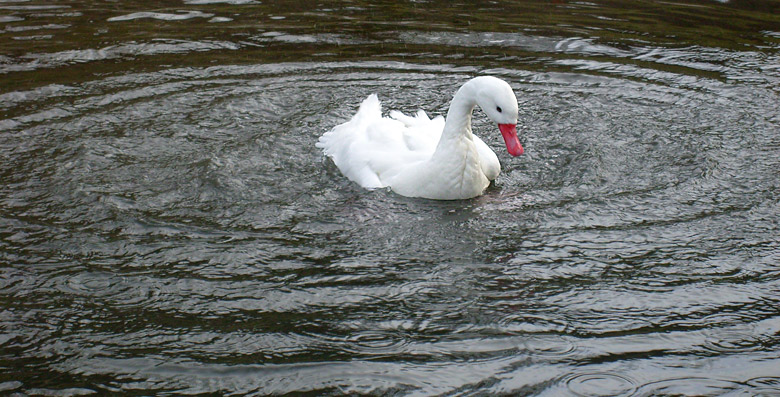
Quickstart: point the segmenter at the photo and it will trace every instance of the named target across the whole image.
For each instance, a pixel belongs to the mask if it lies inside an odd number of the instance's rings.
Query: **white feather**
[[[383,117],[380,103],[376,94],[372,94],[364,100],[351,120],[335,127],[321,136],[316,146],[332,159],[341,172],[349,179],[368,189],[390,187],[401,195],[442,199],[468,198],[480,194],[484,189],[500,172],[500,166],[497,156],[483,141],[471,133],[470,124],[460,126],[455,119],[449,127],[441,115],[432,119],[421,109],[415,116],[408,116],[398,111],[390,111],[390,117]],[[462,116],[456,112],[471,114],[474,105],[480,101],[474,98],[482,92],[473,90],[484,88],[493,88],[510,114],[513,109],[515,115],[498,121],[516,123],[517,101],[507,84],[495,78],[476,78],[465,85],[454,98],[448,118],[456,119]],[[441,140],[445,129],[447,135],[455,138]],[[481,84],[472,84],[468,90],[464,90],[468,84],[476,81]],[[454,113],[453,106],[459,106]],[[465,120],[470,123],[470,116]]]

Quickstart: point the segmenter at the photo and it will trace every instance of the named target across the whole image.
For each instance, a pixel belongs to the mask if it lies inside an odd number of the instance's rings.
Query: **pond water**
[[[500,1],[485,3],[419,2],[196,0],[153,2],[0,0],[0,392],[23,395],[138,394],[212,394],[577,395],[752,395],[780,393],[780,5],[778,1]],[[314,145],[319,135],[349,118],[368,94],[377,92],[386,109],[444,115],[454,91],[471,77],[486,74],[508,80],[520,100],[520,137],[527,154],[511,159],[496,129],[481,112],[475,112],[474,129],[498,154],[504,171],[482,197],[446,202],[405,198],[384,190],[366,191],[345,179]]]

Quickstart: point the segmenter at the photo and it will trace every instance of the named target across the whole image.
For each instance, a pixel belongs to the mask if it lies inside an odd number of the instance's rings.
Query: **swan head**
[[[488,117],[497,124],[504,140],[508,151],[511,155],[516,156],[523,154],[524,150],[518,139],[516,129],[518,114],[518,101],[512,89],[509,84],[502,80],[491,76],[483,76],[472,79],[475,86],[475,96],[477,104]]]

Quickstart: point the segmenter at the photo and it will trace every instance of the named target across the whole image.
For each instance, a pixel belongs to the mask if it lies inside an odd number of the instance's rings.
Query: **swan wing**
[[[390,117],[403,123],[406,128],[403,130],[403,138],[408,150],[432,155],[439,141],[444,127],[445,121],[443,117],[439,116],[431,120],[423,110],[419,110],[415,116],[408,116],[398,111],[391,111]]]
[[[492,181],[496,179],[499,174],[501,169],[499,161],[495,152],[477,136],[473,134],[473,139],[480,161],[480,167],[487,178]]]
[[[429,157],[434,151],[444,123],[442,118],[431,120],[421,111],[414,117],[406,116],[399,112],[392,112],[393,118],[382,118],[381,113],[381,105],[376,95],[372,94],[364,100],[355,116],[347,122],[337,126],[321,136],[316,146],[323,149],[325,155],[331,157],[335,164],[344,175],[365,188],[379,188],[388,186],[388,181],[403,170]],[[427,130],[432,127],[439,127],[437,132],[432,133]]]

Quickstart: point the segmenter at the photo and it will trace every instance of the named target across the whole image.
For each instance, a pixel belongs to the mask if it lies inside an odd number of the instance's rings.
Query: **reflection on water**
[[[32,394],[195,393],[437,394],[658,395],[774,394],[779,392],[780,291],[778,96],[780,77],[778,3],[655,3],[541,2],[441,5],[436,2],[307,4],[209,0],[177,2],[167,7],[142,3],[56,3],[0,1],[0,153],[0,363],[0,392]],[[521,101],[521,139],[528,151],[520,158],[509,158],[485,116],[475,113],[474,129],[499,155],[504,172],[484,196],[468,201],[440,202],[403,198],[386,191],[365,191],[345,179],[313,145],[320,134],[350,117],[364,97],[376,91],[387,108],[443,114],[455,89],[476,74],[494,74],[510,82]]]

